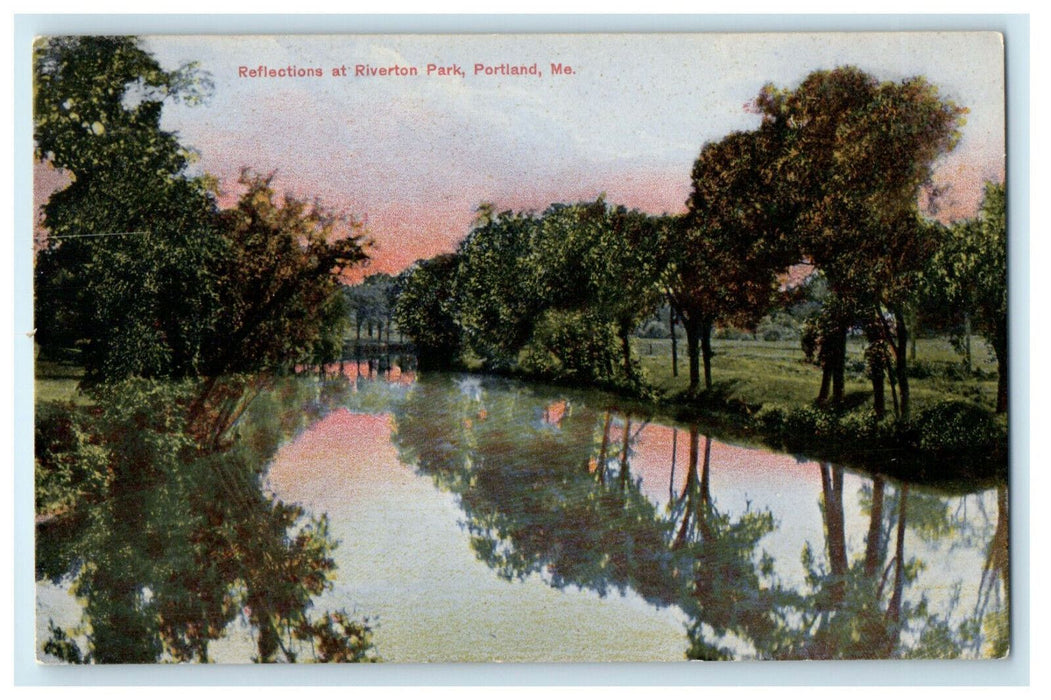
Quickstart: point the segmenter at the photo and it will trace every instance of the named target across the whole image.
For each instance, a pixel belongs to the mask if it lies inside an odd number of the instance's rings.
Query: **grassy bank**
[[[694,397],[687,395],[689,380],[684,344],[680,344],[678,375],[672,375],[671,340],[637,340],[635,348],[649,383],[661,394],[657,403],[679,421],[701,420],[723,431],[782,450],[924,481],[948,481],[1007,475],[1007,416],[994,414],[996,391],[995,361],[987,346],[979,340],[972,346],[972,371],[968,373],[948,340],[919,339],[910,367],[912,421],[897,421],[890,417],[878,422],[873,412],[871,383],[865,375],[862,341],[849,343],[845,405],[837,411],[819,409],[813,404],[821,383],[821,369],[806,362],[797,341],[715,340],[712,367],[713,388]],[[887,411],[892,414],[892,400],[888,386]]]
[[[758,407],[766,405],[802,406],[811,404],[817,395],[821,381],[821,369],[806,362],[798,341],[716,340],[712,341],[715,353],[712,363],[713,392],[726,400]],[[965,376],[960,356],[945,339],[922,339],[917,341],[915,361],[910,358],[913,409],[918,412],[945,400],[966,400],[992,411],[995,407],[996,387],[996,362],[984,342],[976,340],[972,348],[972,376]],[[689,385],[688,367],[684,341],[679,342],[679,376],[672,375],[671,340],[636,339],[634,348],[646,373],[646,380],[664,396],[673,397],[685,393]],[[853,339],[848,345],[846,407],[856,407],[871,402],[871,384],[864,373],[864,342]],[[888,387],[887,398],[889,409],[891,398]]]

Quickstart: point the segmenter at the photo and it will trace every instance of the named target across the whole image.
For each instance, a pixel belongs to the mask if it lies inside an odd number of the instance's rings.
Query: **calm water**
[[[314,601],[314,609],[346,609],[375,622],[375,646],[386,661],[558,661],[945,656],[984,657],[1002,655],[1007,647],[1007,490],[1003,484],[953,494],[715,439],[697,428],[649,419],[601,394],[532,386],[500,379],[445,375],[376,377],[351,365],[348,382],[327,392],[324,408],[278,450],[261,485],[264,493],[328,518],[329,535],[337,541],[333,586]],[[83,606],[69,591],[84,558],[72,554],[68,573],[39,576],[37,629],[46,640],[49,619],[77,625]],[[241,618],[209,650],[212,661],[248,661],[254,652],[251,625]]]

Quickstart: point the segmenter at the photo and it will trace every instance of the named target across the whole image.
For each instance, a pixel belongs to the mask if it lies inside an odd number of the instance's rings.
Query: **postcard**
[[[1012,653],[1007,416],[1009,404],[1004,40],[997,32],[40,36],[33,44],[36,653],[40,664],[379,662],[653,662],[868,659],[1003,659]]]

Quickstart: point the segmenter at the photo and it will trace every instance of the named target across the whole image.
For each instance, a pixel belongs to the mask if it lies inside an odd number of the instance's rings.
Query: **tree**
[[[340,271],[367,258],[355,223],[335,217],[320,206],[289,198],[277,203],[268,178],[244,170],[239,184],[247,190],[234,210],[219,212],[212,178],[188,176],[189,152],[179,144],[175,134],[160,129],[161,109],[167,100],[201,101],[210,83],[192,64],[166,72],[134,37],[58,37],[39,40],[35,48],[34,134],[37,157],[69,172],[72,184],[52,196],[44,209],[48,240],[36,263],[36,293],[40,343],[49,348],[79,344],[87,381],[96,383],[130,377],[177,377],[285,367],[294,361],[331,355],[333,323],[342,316],[333,299]]]
[[[424,368],[453,366],[458,362],[462,344],[461,330],[456,320],[455,279],[461,262],[455,254],[444,254],[430,259],[418,261],[399,276],[396,284],[400,291],[394,309],[394,319],[400,329],[414,341],[420,366]]]
[[[811,73],[796,90],[779,90],[768,84],[755,102],[764,120],[761,130],[774,135],[780,145],[776,164],[776,197],[781,216],[793,227],[801,255],[823,270],[832,292],[847,306],[864,310],[867,318],[883,324],[883,339],[893,352],[895,377],[901,392],[901,416],[908,417],[909,401],[906,352],[908,340],[907,313],[918,277],[935,250],[919,212],[919,195],[929,185],[934,161],[957,145],[965,109],[940,96],[936,87],[919,76],[899,82],[882,82],[852,66]],[[845,319],[835,333],[844,337],[851,323]],[[835,360],[836,373],[844,363]],[[843,397],[834,391],[834,403]]]
[[[464,344],[491,368],[508,369],[517,362],[519,352],[528,341],[547,297],[546,291],[537,287],[529,261],[540,227],[537,217],[527,213],[504,212],[496,214],[490,204],[482,204],[478,209],[474,227],[457,249],[458,267],[455,278],[457,322],[462,329]]]
[[[208,92],[209,80],[191,64],[166,72],[132,37],[52,37],[39,40],[34,47],[34,139],[37,158],[69,173],[71,184],[53,195],[43,210],[48,239],[38,258],[35,276],[38,340],[45,350],[77,344],[83,347],[82,361],[89,381],[132,375],[150,376],[194,374],[202,364],[203,341],[220,303],[209,273],[210,262],[224,250],[217,232],[216,206],[210,180],[185,175],[190,156],[172,133],[160,129],[161,110],[166,101],[200,102]]]
[[[643,213],[609,205],[601,197],[595,201],[571,205],[557,204],[547,208],[540,220],[541,228],[528,261],[543,305],[564,312],[562,320],[577,319],[579,329],[597,340],[611,334],[618,340],[622,377],[630,385],[637,385],[640,379],[630,344],[631,335],[639,324],[653,313],[661,301],[660,278],[665,262],[659,220]],[[584,344],[573,347],[548,344],[550,352],[565,359],[572,355],[589,354],[597,359],[606,357],[605,349],[584,339]],[[580,368],[594,378],[608,381],[615,378],[613,368],[594,365]],[[560,334],[561,341],[568,340],[568,335]],[[550,313],[543,320],[551,321]]]
[[[758,132],[736,132],[717,142],[706,144],[694,165],[688,214],[677,225],[669,227],[668,249],[671,260],[666,281],[670,298],[686,333],[690,376],[689,393],[697,392],[700,382],[700,358],[703,358],[705,388],[711,389],[712,330],[717,322],[753,325],[768,309],[777,285],[777,274],[788,267],[787,253],[776,239],[770,209],[766,135]]]
[[[997,360],[998,378],[996,412],[1006,412],[1008,401],[1008,339],[1006,191],[1003,183],[987,182],[978,218],[958,222],[948,229],[945,242],[935,257],[932,266],[932,276],[936,275],[934,286],[941,290],[939,298],[944,299],[947,304],[973,321],[974,328],[990,342]]]
[[[294,362],[312,360],[316,346],[333,342],[326,337],[342,334],[342,326],[333,321],[346,315],[331,311],[341,293],[342,272],[368,259],[356,223],[333,214],[317,203],[308,203],[288,195],[278,199],[272,187],[272,176],[262,176],[245,169],[238,182],[245,188],[236,208],[222,212],[222,226],[229,248],[217,272],[218,287],[223,303],[206,372],[210,377],[229,372],[288,369]]]

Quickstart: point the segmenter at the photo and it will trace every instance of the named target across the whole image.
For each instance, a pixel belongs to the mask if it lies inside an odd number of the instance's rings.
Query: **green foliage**
[[[456,271],[460,265],[456,255],[445,255],[417,262],[399,277],[398,285],[400,289],[394,311],[394,317],[400,329],[413,340],[422,367],[434,366],[447,367],[457,365],[463,340],[458,322],[455,292]]]
[[[940,96],[937,88],[921,77],[884,83],[854,67],[844,67],[814,72],[793,90],[780,90],[768,84],[755,102],[764,120],[760,131],[779,144],[774,168],[784,176],[772,184],[781,222],[792,229],[791,241],[801,260],[809,260],[822,271],[842,313],[836,314],[821,337],[832,351],[819,359],[833,381],[833,402],[841,402],[843,389],[842,334],[859,321],[873,339],[893,352],[901,415],[907,418],[911,407],[907,371],[907,327],[927,265],[938,249],[939,228],[919,215],[919,198],[930,181],[934,162],[957,144],[966,109]],[[882,368],[872,379],[882,385]]]
[[[332,348],[342,336],[341,273],[367,259],[356,222],[334,214],[317,203],[308,203],[287,195],[279,199],[272,187],[272,176],[263,176],[244,170],[238,182],[245,188],[236,208],[223,212],[223,229],[231,246],[217,273],[217,288],[223,302],[212,343],[208,375],[288,367],[297,361],[331,357]]]
[[[987,410],[965,401],[943,401],[919,413],[913,426],[917,435],[918,447],[923,450],[937,451],[963,451],[987,449],[1006,436],[992,414]]]
[[[987,182],[979,218],[956,223],[947,230],[943,245],[933,259],[927,292],[938,302],[959,315],[967,315],[974,325],[974,329],[989,340],[997,359],[1000,378],[997,407],[998,412],[1006,412],[1008,355],[1007,350],[1007,256],[1006,189],[1002,183]]]
[[[42,403],[37,406],[35,424],[35,503],[37,512],[59,512],[67,510],[84,501],[98,500],[104,493],[109,477],[109,471],[105,449],[97,443],[89,427],[90,417],[82,410],[78,410],[69,404]]]
[[[87,384],[138,377],[183,377],[284,366],[297,360],[329,357],[344,314],[334,300],[340,271],[365,259],[360,237],[352,235],[356,224],[289,197],[276,203],[269,179],[245,171],[239,183],[246,191],[235,210],[218,212],[212,178],[189,176],[190,155],[160,123],[165,101],[200,102],[211,84],[192,64],[167,72],[131,37],[52,37],[39,40],[35,46],[34,134],[37,158],[69,173],[71,184],[51,196],[43,211],[48,238],[36,261],[35,288],[38,340],[46,354],[79,345]]]
[[[687,216],[667,227],[669,261],[664,281],[670,298],[687,332],[691,393],[699,389],[699,353],[703,353],[705,387],[711,389],[711,331],[716,324],[752,328],[771,306],[777,286],[777,275],[790,265],[792,251],[783,244],[777,222],[776,202],[770,198],[772,171],[770,160],[774,145],[765,132],[734,132],[720,141],[706,144],[694,164],[692,174],[692,188]]]
[[[35,294],[39,343],[48,350],[80,343],[88,382],[110,377],[180,375],[197,373],[202,361],[202,332],[212,320],[219,303],[210,276],[209,262],[222,251],[223,243],[217,234],[214,197],[209,181],[185,176],[189,156],[172,133],[160,129],[161,108],[166,100],[199,101],[206,94],[209,80],[192,65],[165,72],[133,37],[52,37],[39,40],[34,49],[34,135],[36,157],[68,172],[72,184],[53,195],[44,208],[44,224],[49,233],[45,249],[37,257]]]
[[[552,309],[545,312],[540,316],[529,342],[524,349],[519,365],[524,372],[541,378],[562,382],[601,385],[608,385],[623,378],[620,372],[616,334],[614,325],[588,310],[561,311]]]
[[[461,243],[457,252],[458,265],[455,278],[456,324],[462,329],[464,344],[490,367],[496,369],[510,369],[517,360],[518,353],[528,340],[549,293],[535,279],[535,271],[528,261],[535,248],[540,225],[533,215],[507,211],[497,214],[488,205],[481,205],[473,230]]]

